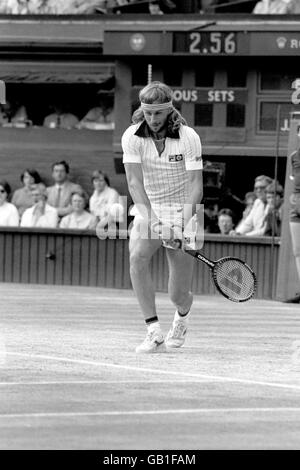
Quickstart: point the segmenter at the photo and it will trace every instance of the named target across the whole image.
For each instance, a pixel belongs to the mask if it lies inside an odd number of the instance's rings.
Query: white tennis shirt
[[[145,191],[156,214],[160,215],[162,210],[169,210],[173,211],[182,209],[187,197],[189,193],[188,180],[188,171],[203,169],[201,141],[197,133],[190,127],[183,125],[180,126],[179,130],[171,134],[167,132],[164,151],[160,156],[154,142],[150,135],[147,125],[144,120],[144,122],[132,125],[125,131],[122,137],[123,163],[140,163],[142,167]]]

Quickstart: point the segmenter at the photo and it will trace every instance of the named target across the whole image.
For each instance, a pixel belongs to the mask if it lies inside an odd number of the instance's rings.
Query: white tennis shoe
[[[164,338],[162,332],[159,330],[154,329],[149,331],[148,332],[145,339],[140,345],[136,347],[136,353],[161,353],[166,352],[166,348]]]
[[[184,344],[186,336],[187,330],[187,321],[184,319],[174,319],[173,323],[166,337],[166,341],[165,342],[167,347],[172,348],[178,348],[182,346]]]

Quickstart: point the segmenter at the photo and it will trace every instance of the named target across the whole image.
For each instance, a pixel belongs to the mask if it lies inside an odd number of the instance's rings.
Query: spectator
[[[254,192],[247,192],[245,195],[245,206],[246,206],[243,212],[243,216],[242,219],[244,219],[247,217],[251,210],[253,206],[256,199],[256,196]]]
[[[7,103],[5,104],[0,104],[0,125],[3,126],[8,123],[9,123],[9,117],[7,113],[7,109],[6,105]]]
[[[225,235],[229,235],[231,231],[232,231],[234,227],[234,222],[233,224],[234,217],[233,212],[230,210],[232,209],[224,208],[219,211],[218,216],[218,225],[220,232],[220,234]]]
[[[7,200],[11,192],[11,188],[7,181],[3,180],[0,180],[0,226],[19,226],[19,215],[17,209],[13,204],[8,202]]]
[[[61,219],[60,228],[69,229],[75,229],[90,230],[95,229],[97,222],[96,217],[85,210],[87,199],[85,193],[81,190],[82,191],[77,191],[72,194],[71,201],[72,212]]]
[[[256,199],[256,196],[254,192],[248,192],[245,194],[244,205],[245,203],[245,208],[242,214],[242,218],[239,222],[238,226],[236,228],[237,232],[240,224],[242,224],[248,216],[251,211],[253,206]]]
[[[1,105],[0,124],[4,127],[25,127],[32,123],[28,119],[27,112],[25,106],[17,102],[12,103],[6,100],[6,103]]]
[[[73,114],[68,112],[63,112],[61,105],[51,105],[50,108],[53,112],[44,118],[43,127],[53,128],[70,129],[76,128],[80,120]]]
[[[269,176],[262,175],[255,178],[254,192],[255,192],[257,198],[254,203],[252,208],[245,220],[241,221],[238,225],[235,230],[230,233],[232,235],[239,234],[237,235],[256,236],[260,236],[264,234],[264,223],[266,203],[266,187],[273,181]]]
[[[59,14],[92,14],[96,13],[96,7],[103,7],[104,3],[106,3],[101,0],[52,0],[55,4],[59,10]]]
[[[34,204],[33,206],[25,210],[22,216],[20,225],[23,227],[29,227],[52,228],[56,228],[58,223],[58,217],[57,210],[53,207],[47,204],[47,191],[46,187],[43,182],[33,185],[31,191]]]
[[[217,204],[209,203],[205,203],[204,218],[204,231],[207,233],[217,233],[219,232],[218,223],[218,208]]]
[[[157,14],[162,15],[163,13],[163,12],[160,8],[159,1],[150,1],[149,4],[149,10],[150,14],[156,15]]]
[[[283,187],[277,182],[273,181],[266,189],[266,203],[267,201],[265,220],[265,228],[264,235],[269,236],[280,236],[281,232],[281,228],[283,203]]]
[[[69,171],[70,169],[68,163],[64,161],[53,163],[52,168],[52,176],[54,181],[54,185],[47,188],[48,204],[56,208],[60,218],[72,212],[71,201],[71,197],[72,193],[82,190],[80,185],[73,183],[68,180]]]
[[[294,14],[300,12],[299,0],[260,0],[255,6],[253,12],[255,14]]]
[[[17,208],[20,216],[20,218],[26,209],[32,207],[34,202],[32,196],[32,186],[41,182],[41,178],[38,172],[34,169],[27,169],[21,174],[20,179],[23,184],[23,187],[16,190],[13,194],[12,198],[12,202]]]
[[[94,191],[90,199],[89,204],[90,212],[94,215],[99,218],[99,221],[106,225],[110,214],[110,210],[113,204],[120,203],[120,195],[115,189],[110,187],[110,183],[108,177],[101,171],[95,170],[92,175],[92,180],[94,188]],[[120,222],[123,220],[118,220],[116,221]]]
[[[99,99],[98,105],[88,111],[88,112],[79,123],[77,126],[79,128],[83,128],[99,130],[112,129],[114,128],[114,118],[113,105],[108,98],[103,98]]]

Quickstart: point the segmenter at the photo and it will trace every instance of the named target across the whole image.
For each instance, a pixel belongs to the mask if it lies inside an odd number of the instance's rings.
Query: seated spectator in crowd
[[[78,124],[77,127],[80,129],[84,128],[89,129],[101,130],[104,129],[114,129],[114,117],[113,106],[109,99],[101,98],[99,101],[98,105],[88,111],[88,112]]]
[[[217,233],[219,232],[218,223],[218,209],[217,204],[208,203],[204,203],[205,208],[204,211],[204,231],[207,233]]]
[[[8,117],[6,108],[6,104],[0,104],[0,126],[3,126],[9,122],[9,117]]]
[[[46,187],[43,182],[33,185],[31,191],[34,205],[31,207],[25,210],[22,216],[20,226],[25,227],[56,228],[58,224],[58,217],[57,210],[53,207],[47,204],[47,191]]]
[[[89,202],[89,208],[91,213],[98,218],[100,222],[105,225],[108,221],[110,214],[110,208],[115,204],[120,202],[120,195],[115,189],[110,187],[109,178],[101,171],[95,170],[92,175],[92,179],[94,190]],[[116,220],[117,222],[121,222],[123,220]]]
[[[260,0],[255,6],[253,12],[255,14],[278,14],[276,15],[285,14],[293,14],[300,13],[300,9],[299,0]]]
[[[17,208],[20,216],[20,218],[26,209],[32,207],[33,203],[34,203],[32,195],[32,186],[41,182],[41,178],[38,172],[34,169],[27,169],[20,175],[21,182],[23,183],[23,187],[18,189],[14,191],[12,198],[12,202]]]
[[[72,212],[64,217],[62,219],[59,225],[61,229],[62,228],[67,229],[71,229],[92,230],[96,228],[97,220],[95,216],[85,210],[87,203],[87,197],[83,191],[73,192],[71,199]]]
[[[264,221],[266,205],[266,187],[273,181],[269,176],[262,175],[255,178],[254,191],[256,195],[256,199],[250,212],[246,218],[238,224],[235,230],[229,234],[233,235],[259,236],[263,235],[265,230],[264,225]]]
[[[13,103],[7,100],[5,104],[1,104],[0,123],[3,127],[25,127],[31,123],[28,118],[27,112],[25,106],[17,102]]]
[[[253,206],[256,199],[256,196],[254,192],[246,192],[244,202],[245,208],[242,214],[242,218],[239,220],[239,224],[241,224],[247,217],[251,211]]]
[[[66,161],[62,161],[52,164],[52,176],[54,181],[54,185],[47,188],[48,204],[57,209],[58,215],[60,218],[72,212],[71,199],[72,193],[79,191],[79,193],[82,189],[80,185],[73,183],[68,179],[70,168]]]
[[[92,14],[96,12],[96,6],[102,6],[105,2],[102,0],[1,0],[0,13],[15,14],[21,15],[22,14]]]
[[[162,15],[164,14],[162,10],[160,8],[159,2],[158,0],[156,1],[154,0],[149,2],[149,10],[150,14],[157,15],[157,14]]]
[[[53,105],[49,107],[52,112],[49,115],[45,117],[43,124],[44,127],[53,128],[68,129],[72,129],[77,127],[79,120],[75,115],[71,113],[66,110],[63,111],[62,107],[59,105]]]
[[[10,186],[6,180],[0,180],[0,226],[19,226],[19,214],[17,208],[11,203],[7,200],[11,192]]]
[[[280,236],[281,232],[281,224],[283,216],[283,187],[277,182],[273,181],[266,189],[266,200],[267,202],[265,220],[264,219],[265,228],[264,235],[269,236]]]
[[[103,7],[106,3],[102,0],[50,0],[50,5],[56,10],[56,14],[63,14],[61,15],[70,14],[92,14],[96,13],[96,7]]]
[[[247,192],[245,195],[245,206],[246,206],[243,212],[242,220],[243,220],[247,217],[251,210],[253,206],[256,199],[256,196],[254,192]]]
[[[218,216],[218,225],[220,232],[220,234],[225,235],[229,235],[232,230],[233,230],[234,226],[234,216],[232,211],[230,210],[232,209],[224,208],[219,211]]]

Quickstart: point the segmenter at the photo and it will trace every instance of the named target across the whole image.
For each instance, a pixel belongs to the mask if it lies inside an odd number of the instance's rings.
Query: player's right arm
[[[149,225],[151,225],[158,220],[152,210],[150,202],[144,187],[144,181],[142,167],[142,142],[141,138],[135,135],[136,126],[130,126],[124,133],[122,137],[123,160],[129,191],[133,201],[139,213],[147,220]]]

